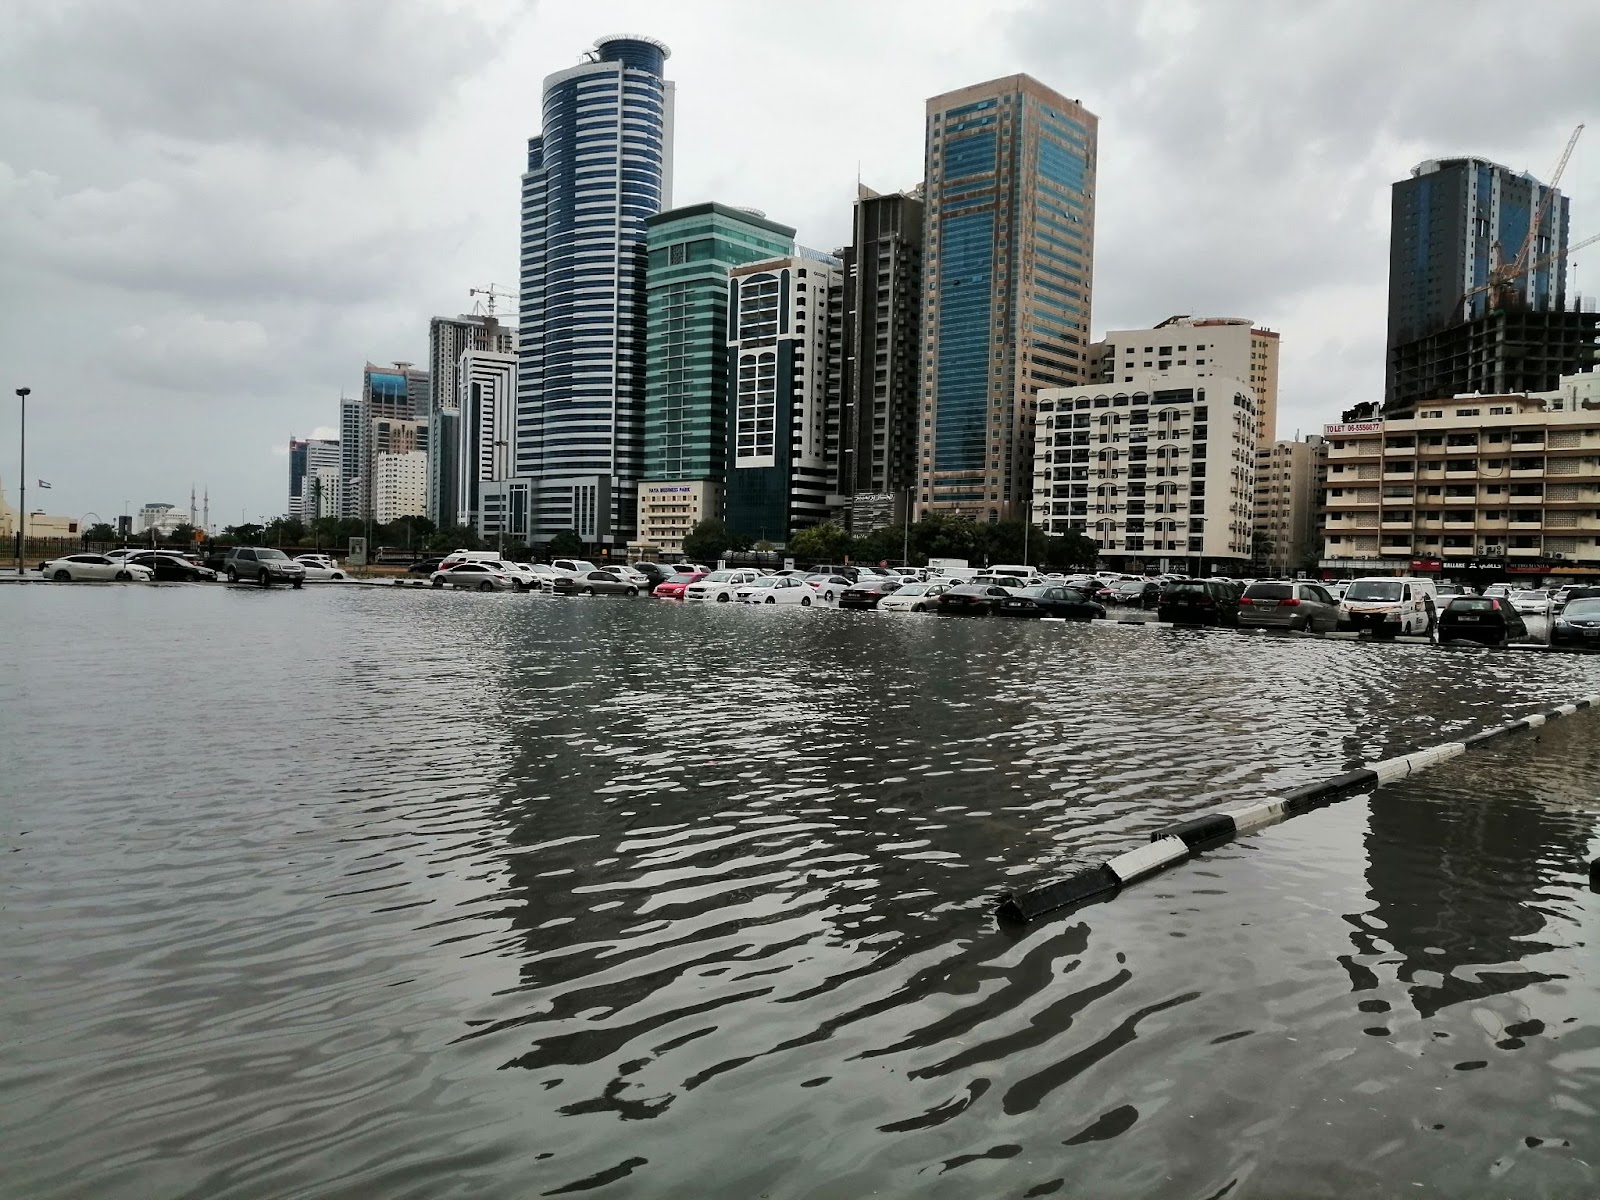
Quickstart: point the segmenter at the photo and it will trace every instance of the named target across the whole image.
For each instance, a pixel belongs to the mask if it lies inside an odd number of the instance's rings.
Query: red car
[[[703,579],[709,573],[701,571],[680,572],[671,576],[656,586],[652,594],[657,597],[683,599],[685,590],[689,585]]]

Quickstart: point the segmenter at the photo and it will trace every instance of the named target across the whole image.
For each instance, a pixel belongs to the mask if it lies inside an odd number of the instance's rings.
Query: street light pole
[[[27,387],[20,387],[15,390],[21,402],[19,449],[19,494],[16,562],[16,571],[19,577],[24,573],[23,560],[25,552],[25,539],[27,516],[26,498],[25,429],[26,398],[32,391]]]
[[[902,566],[909,567],[909,532],[911,521],[911,512],[915,488],[913,486],[906,489],[906,502],[904,518]]]

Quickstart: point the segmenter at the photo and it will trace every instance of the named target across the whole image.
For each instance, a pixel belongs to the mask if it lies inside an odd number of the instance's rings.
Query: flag
[[[37,481],[37,487],[44,489],[49,489],[53,485],[41,479]]]

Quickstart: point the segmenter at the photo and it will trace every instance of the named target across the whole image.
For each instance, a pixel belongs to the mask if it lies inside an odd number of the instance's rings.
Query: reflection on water
[[[1205,633],[506,596],[161,588],[0,591],[0,844],[8,1054],[0,1064],[0,1154],[14,1195],[1215,1195],[1391,1192],[1418,1180],[1569,1195],[1596,1102],[1594,988],[1582,966],[1596,911],[1575,864],[1595,823],[1591,716],[1528,738],[1238,842],[1109,903],[1007,935],[987,918],[995,892],[1079,855],[1126,848],[1183,815],[1595,690],[1589,661],[1239,638]]]

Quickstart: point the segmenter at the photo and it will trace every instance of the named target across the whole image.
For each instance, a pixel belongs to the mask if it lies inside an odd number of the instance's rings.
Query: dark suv
[[[1214,580],[1185,580],[1170,582],[1162,592],[1157,609],[1157,620],[1176,624],[1234,626],[1239,624],[1239,591],[1229,584]]]
[[[305,568],[281,551],[273,548],[255,547],[235,547],[228,550],[224,560],[224,572],[229,582],[254,581],[266,588],[275,583],[286,583],[297,589],[302,587],[305,579]]]

